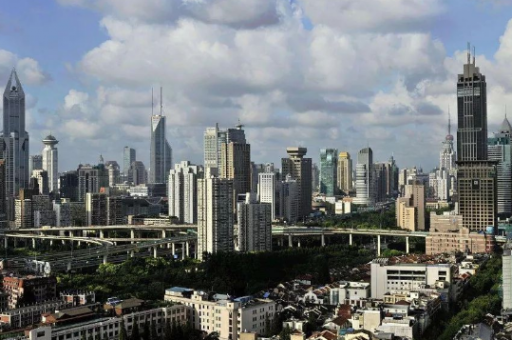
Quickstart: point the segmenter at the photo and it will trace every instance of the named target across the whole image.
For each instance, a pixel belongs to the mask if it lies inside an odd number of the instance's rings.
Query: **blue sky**
[[[467,40],[476,46],[479,64],[490,81],[489,121],[491,129],[499,124],[502,115],[499,108],[512,99],[512,90],[505,80],[509,45],[499,43],[512,16],[509,1],[459,0],[409,0],[419,8],[404,6],[404,0],[373,0],[375,5],[360,9],[354,0],[297,0],[291,4],[284,0],[211,0],[195,5],[184,5],[178,0],[75,0],[41,1],[17,0],[0,9],[0,48],[11,56],[0,60],[0,82],[7,80],[8,70],[28,58],[37,63],[38,79],[19,77],[35,103],[28,111],[32,154],[42,148],[41,138],[51,131],[59,139],[60,171],[73,169],[81,162],[95,163],[100,155],[121,162],[123,145],[130,145],[138,150],[139,159],[148,165],[150,87],[164,86],[164,106],[168,121],[168,138],[174,149],[174,162],[186,159],[201,164],[202,131],[217,121],[225,128],[241,119],[246,127],[255,162],[279,162],[287,145],[307,145],[310,156],[317,160],[320,148],[331,147],[355,153],[369,143],[377,160],[386,160],[393,152],[400,166],[422,165],[427,169],[436,166],[441,142],[444,136],[447,106],[455,109],[453,76],[463,67],[455,52],[465,50]],[[385,6],[389,13],[378,13],[379,6]],[[502,51],[497,61],[494,53]]]

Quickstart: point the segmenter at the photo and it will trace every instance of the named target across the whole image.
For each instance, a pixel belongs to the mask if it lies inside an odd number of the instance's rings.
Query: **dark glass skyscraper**
[[[16,197],[19,193],[19,189],[28,187],[29,173],[29,136],[25,129],[25,95],[17,74],[15,70],[13,69],[5,89],[3,99],[3,157],[5,161],[5,193],[6,197]]]
[[[459,212],[463,217],[462,226],[472,231],[495,233],[497,222],[497,196],[496,161],[488,161],[487,132],[487,109],[485,76],[480,73],[479,68],[475,66],[475,58],[471,61],[469,50],[467,63],[463,67],[463,73],[458,75],[457,88],[458,119],[457,142],[457,159],[458,171],[457,190],[459,197]]]
[[[475,66],[475,60],[474,55],[472,62],[468,51],[468,59],[463,68],[463,73],[458,75],[457,90],[458,123],[457,138],[457,155],[459,161],[464,161],[487,160],[487,112],[486,89],[486,83],[485,76],[479,72],[479,68]]]

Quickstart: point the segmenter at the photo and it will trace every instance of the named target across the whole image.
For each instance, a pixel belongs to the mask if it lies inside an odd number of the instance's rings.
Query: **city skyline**
[[[0,81],[5,83],[12,68],[16,66],[27,95],[27,130],[33,141],[39,141],[52,132],[59,139],[60,171],[75,169],[78,164],[95,163],[101,153],[106,160],[122,161],[122,149],[126,144],[138,150],[141,161],[149,167],[148,137],[150,129],[147,122],[151,114],[151,87],[165,87],[164,105],[167,122],[167,137],[174,150],[173,162],[188,160],[195,164],[202,164],[203,132],[217,122],[224,127],[234,127],[239,119],[246,127],[247,139],[252,145],[252,160],[257,163],[274,162],[286,156],[286,146],[300,145],[307,147],[314,162],[319,164],[320,148],[334,148],[355,154],[368,145],[374,150],[375,161],[386,161],[392,153],[400,167],[420,166],[426,171],[437,165],[438,149],[445,133],[445,116],[449,106],[455,112],[456,94],[451,85],[465,56],[465,41],[470,40],[477,48],[477,63],[485,69],[489,84],[489,136],[498,131],[512,90],[507,82],[511,29],[503,9],[509,6],[476,1],[448,3],[434,0],[424,5],[416,2],[417,10],[405,5],[402,10],[398,0],[390,3],[398,17],[380,17],[369,26],[349,19],[342,25],[332,20],[327,9],[339,9],[347,0],[323,4],[324,12],[320,12],[307,0],[290,2],[266,1],[258,9],[251,0],[233,8],[241,14],[237,20],[227,18],[215,4],[203,4],[161,13],[156,3],[138,14],[128,13],[110,0],[110,6],[101,6],[79,1],[60,0],[44,6],[31,6],[26,18],[20,18],[19,23],[8,21],[30,5],[22,0],[0,13],[7,21],[0,33],[3,42],[0,61]],[[45,53],[44,44],[31,46],[44,32],[20,29],[35,14],[59,14],[46,33],[66,27],[66,13],[76,15],[75,28],[89,32],[87,38],[76,32],[82,39],[65,54],[57,47],[53,53]],[[171,35],[167,47],[179,54],[190,55],[192,60],[170,60],[152,55],[153,44],[146,46],[136,37],[146,31],[151,39],[162,42],[162,33]],[[463,27],[463,18],[456,15],[459,11],[470,16],[480,13],[481,30]],[[383,4],[379,1],[373,10],[353,6],[354,16],[377,17],[376,11]],[[231,77],[209,68],[221,68],[228,60],[235,63]],[[111,57],[133,74],[108,64],[102,55]],[[178,35],[192,33],[188,47],[180,43]],[[264,31],[280,43],[275,44],[260,38]],[[150,61],[160,70],[149,67],[142,74],[137,70]],[[344,43],[360,56],[362,61],[351,58]],[[277,71],[260,54],[267,56],[282,69]],[[415,22],[400,18],[401,11],[413,17]],[[202,65],[198,71],[190,67],[194,60]],[[61,36],[63,45],[75,37]],[[209,53],[198,51],[201,41]],[[246,73],[238,68],[238,63],[247,65]],[[32,153],[41,148],[37,143],[31,146]],[[359,62],[367,63],[367,70],[361,70]],[[364,45],[355,39],[365,35]],[[403,56],[402,61],[395,61],[398,52]],[[352,70],[360,68],[356,77]],[[421,148],[422,154],[412,152]],[[137,20],[127,19],[132,14]],[[272,48],[281,45],[287,49]]]

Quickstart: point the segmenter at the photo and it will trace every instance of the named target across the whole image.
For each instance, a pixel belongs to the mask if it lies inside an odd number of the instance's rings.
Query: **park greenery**
[[[482,321],[485,315],[489,313],[496,315],[500,312],[501,304],[501,298],[499,292],[501,282],[502,268],[502,260],[500,256],[493,255],[493,257],[480,267],[476,274],[470,278],[469,285],[463,296],[462,300],[458,301],[457,305],[452,307],[450,311],[441,312],[432,323],[432,325],[424,339],[433,339],[446,340],[453,339],[455,335],[462,326],[468,324],[474,324]]]
[[[342,228],[365,229],[399,229],[396,225],[396,219],[394,206],[390,208],[377,211],[356,212],[349,215],[328,215],[324,217],[323,221],[316,224],[326,228]],[[316,223],[312,222],[308,224],[314,225]]]
[[[208,256],[202,264],[190,259],[183,261],[161,258],[132,258],[121,264],[102,264],[95,272],[59,274],[58,279],[60,289],[83,289],[95,291],[98,300],[102,301],[111,296],[116,296],[122,298],[135,297],[147,300],[155,300],[162,299],[165,289],[174,286],[181,286],[230,294],[234,296],[250,295],[275,286],[280,282],[293,279],[307,274],[311,275],[313,282],[320,284],[325,284],[331,281],[330,271],[340,273],[360,264],[370,261],[373,256],[369,250],[343,245],[333,245],[321,248],[293,248],[270,252],[254,253],[219,253]]]

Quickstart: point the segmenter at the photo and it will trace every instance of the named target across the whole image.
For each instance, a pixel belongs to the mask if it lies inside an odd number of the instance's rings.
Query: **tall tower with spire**
[[[18,197],[19,189],[28,188],[29,176],[28,170],[29,168],[29,136],[25,129],[25,94],[15,69],[13,69],[10,76],[5,89],[3,99],[3,140],[4,146],[3,157],[5,161],[5,190],[6,198]]]
[[[456,91],[457,95],[458,128],[457,133],[457,190],[459,205],[459,212],[463,217],[462,226],[472,231],[495,233],[497,229],[497,161],[488,160],[487,127],[486,78],[476,66],[474,52],[472,62],[470,50],[468,45],[468,53],[467,62],[463,67],[463,73],[458,75]]]
[[[151,126],[150,159],[150,174],[149,182],[153,184],[160,183],[167,183],[169,172],[172,166],[172,150],[166,138],[166,118],[163,114],[162,88],[160,88],[160,113],[155,115],[152,107]]]
[[[449,172],[453,172],[455,169],[456,155],[453,144],[455,139],[451,133],[451,120],[449,115],[448,117],[448,133],[445,138],[445,139],[442,143],[443,147],[440,153],[440,169],[445,169]]]

